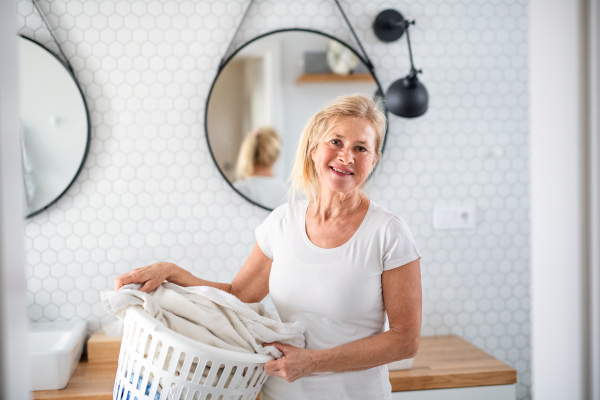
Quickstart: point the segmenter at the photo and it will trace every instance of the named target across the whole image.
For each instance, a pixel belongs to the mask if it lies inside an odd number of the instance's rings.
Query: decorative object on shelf
[[[350,74],[359,64],[359,59],[349,48],[337,41],[330,40],[327,45],[327,55],[326,57],[328,65],[335,74],[344,75]]]
[[[25,216],[29,218],[45,210],[58,201],[73,183],[83,167],[89,150],[90,140],[90,119],[86,102],[71,65],[62,50],[47,21],[36,2],[32,0],[34,6],[57,46],[61,57],[34,40],[23,36],[19,37],[20,62],[19,71],[21,134],[24,183],[24,202]]]
[[[388,110],[396,115],[407,118],[414,118],[422,115],[427,111],[428,105],[428,94],[424,85],[419,81],[417,76],[423,70],[417,70],[414,65],[409,32],[409,26],[415,24],[415,21],[408,21],[397,10],[389,9],[381,12],[374,21],[373,28],[376,36],[383,42],[391,42],[397,40],[406,32],[411,66],[410,72],[407,76],[396,81],[390,85],[385,95],[386,105]]]
[[[317,50],[312,48],[305,51],[303,61],[304,69],[303,73],[296,78],[295,83],[300,84],[331,83],[356,82],[375,82],[371,73],[367,66],[346,45],[336,40],[331,39],[327,43],[326,50]]]

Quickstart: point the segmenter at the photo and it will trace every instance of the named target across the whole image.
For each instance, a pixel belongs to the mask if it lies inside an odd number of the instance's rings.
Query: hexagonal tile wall
[[[52,208],[26,221],[26,269],[30,319],[35,321],[83,318],[94,332],[108,319],[100,303],[98,291],[111,289],[116,275],[159,260],[170,260],[209,280],[230,281],[250,252],[255,239],[253,230],[268,213],[246,202],[224,181],[212,161],[204,134],[203,120],[206,97],[220,61],[247,3],[240,0],[219,1],[97,0],[92,1],[40,0],[41,6],[81,84],[90,108],[92,139],[88,160],[74,185]],[[528,95],[528,17],[526,0],[486,1],[436,0],[401,2],[347,0],[341,2],[372,60],[383,87],[407,73],[409,66],[406,41],[384,44],[375,39],[370,23],[381,10],[394,7],[418,23],[410,32],[416,61],[431,97],[428,113],[413,120],[390,117],[388,143],[383,159],[367,189],[370,197],[406,220],[423,254],[423,335],[457,334],[518,369],[517,398],[530,398],[529,246]],[[234,49],[249,38],[274,29],[300,27],[324,31],[353,44],[353,40],[333,1],[257,0],[234,43]],[[431,214],[436,204],[458,204],[468,202],[476,205],[479,214],[476,230],[434,231]],[[29,0],[18,1],[20,32],[58,51]]]

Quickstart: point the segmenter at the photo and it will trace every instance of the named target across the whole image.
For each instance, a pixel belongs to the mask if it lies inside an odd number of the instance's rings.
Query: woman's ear
[[[311,159],[313,162],[314,163],[315,161],[314,156],[316,148],[318,145],[317,143],[317,145],[313,147],[313,148],[309,150],[309,154]]]
[[[378,162],[380,157],[381,157],[381,153],[379,151],[378,154],[377,152],[373,158],[372,167],[374,167],[377,163]]]

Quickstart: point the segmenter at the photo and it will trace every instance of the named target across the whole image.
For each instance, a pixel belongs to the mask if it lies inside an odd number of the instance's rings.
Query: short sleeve
[[[255,229],[255,233],[256,241],[261,250],[269,259],[274,260],[273,250],[274,246],[274,242],[278,236],[277,231],[280,226],[280,222],[282,211],[284,206],[280,206],[271,212],[263,222],[262,224]]]
[[[418,250],[412,235],[405,221],[399,217],[394,216],[387,225],[384,238],[383,265],[383,270],[390,270],[406,264],[422,257]]]

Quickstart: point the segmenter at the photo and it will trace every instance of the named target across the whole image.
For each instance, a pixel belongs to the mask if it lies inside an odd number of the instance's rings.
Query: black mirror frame
[[[264,37],[283,32],[304,32],[318,34],[341,43],[355,54],[364,65],[369,65],[366,59],[362,56],[351,46],[342,40],[331,35],[317,30],[302,28],[287,28],[267,32],[251,39],[238,48],[228,57],[222,62],[212,83],[206,101],[204,116],[204,124],[206,139],[211,157],[219,172],[227,183],[236,193],[249,202],[268,211],[274,210],[258,203],[239,192],[227,178],[225,174],[221,169],[216,159],[211,146],[208,131],[208,108],[212,93],[216,83],[222,71],[233,58],[238,53],[244,48],[254,42]],[[372,176],[379,164],[380,160],[383,155],[388,134],[389,126],[389,114],[383,96],[382,98],[386,120],[386,128],[381,149],[381,156],[373,169],[367,179],[368,181]],[[373,69],[369,70],[378,88],[377,93],[384,93],[381,85]]]
[[[69,73],[80,93],[84,106],[87,122],[87,137],[85,150],[79,166],[72,179],[66,187],[56,198],[40,209],[31,213],[31,214],[25,216],[26,220],[46,210],[56,203],[66,193],[76,180],[83,168],[89,152],[91,139],[91,123],[88,105],[80,85],[74,74],[66,63],[55,53],[42,44],[32,39],[20,34],[17,35],[37,45],[52,55],[65,69]]]

